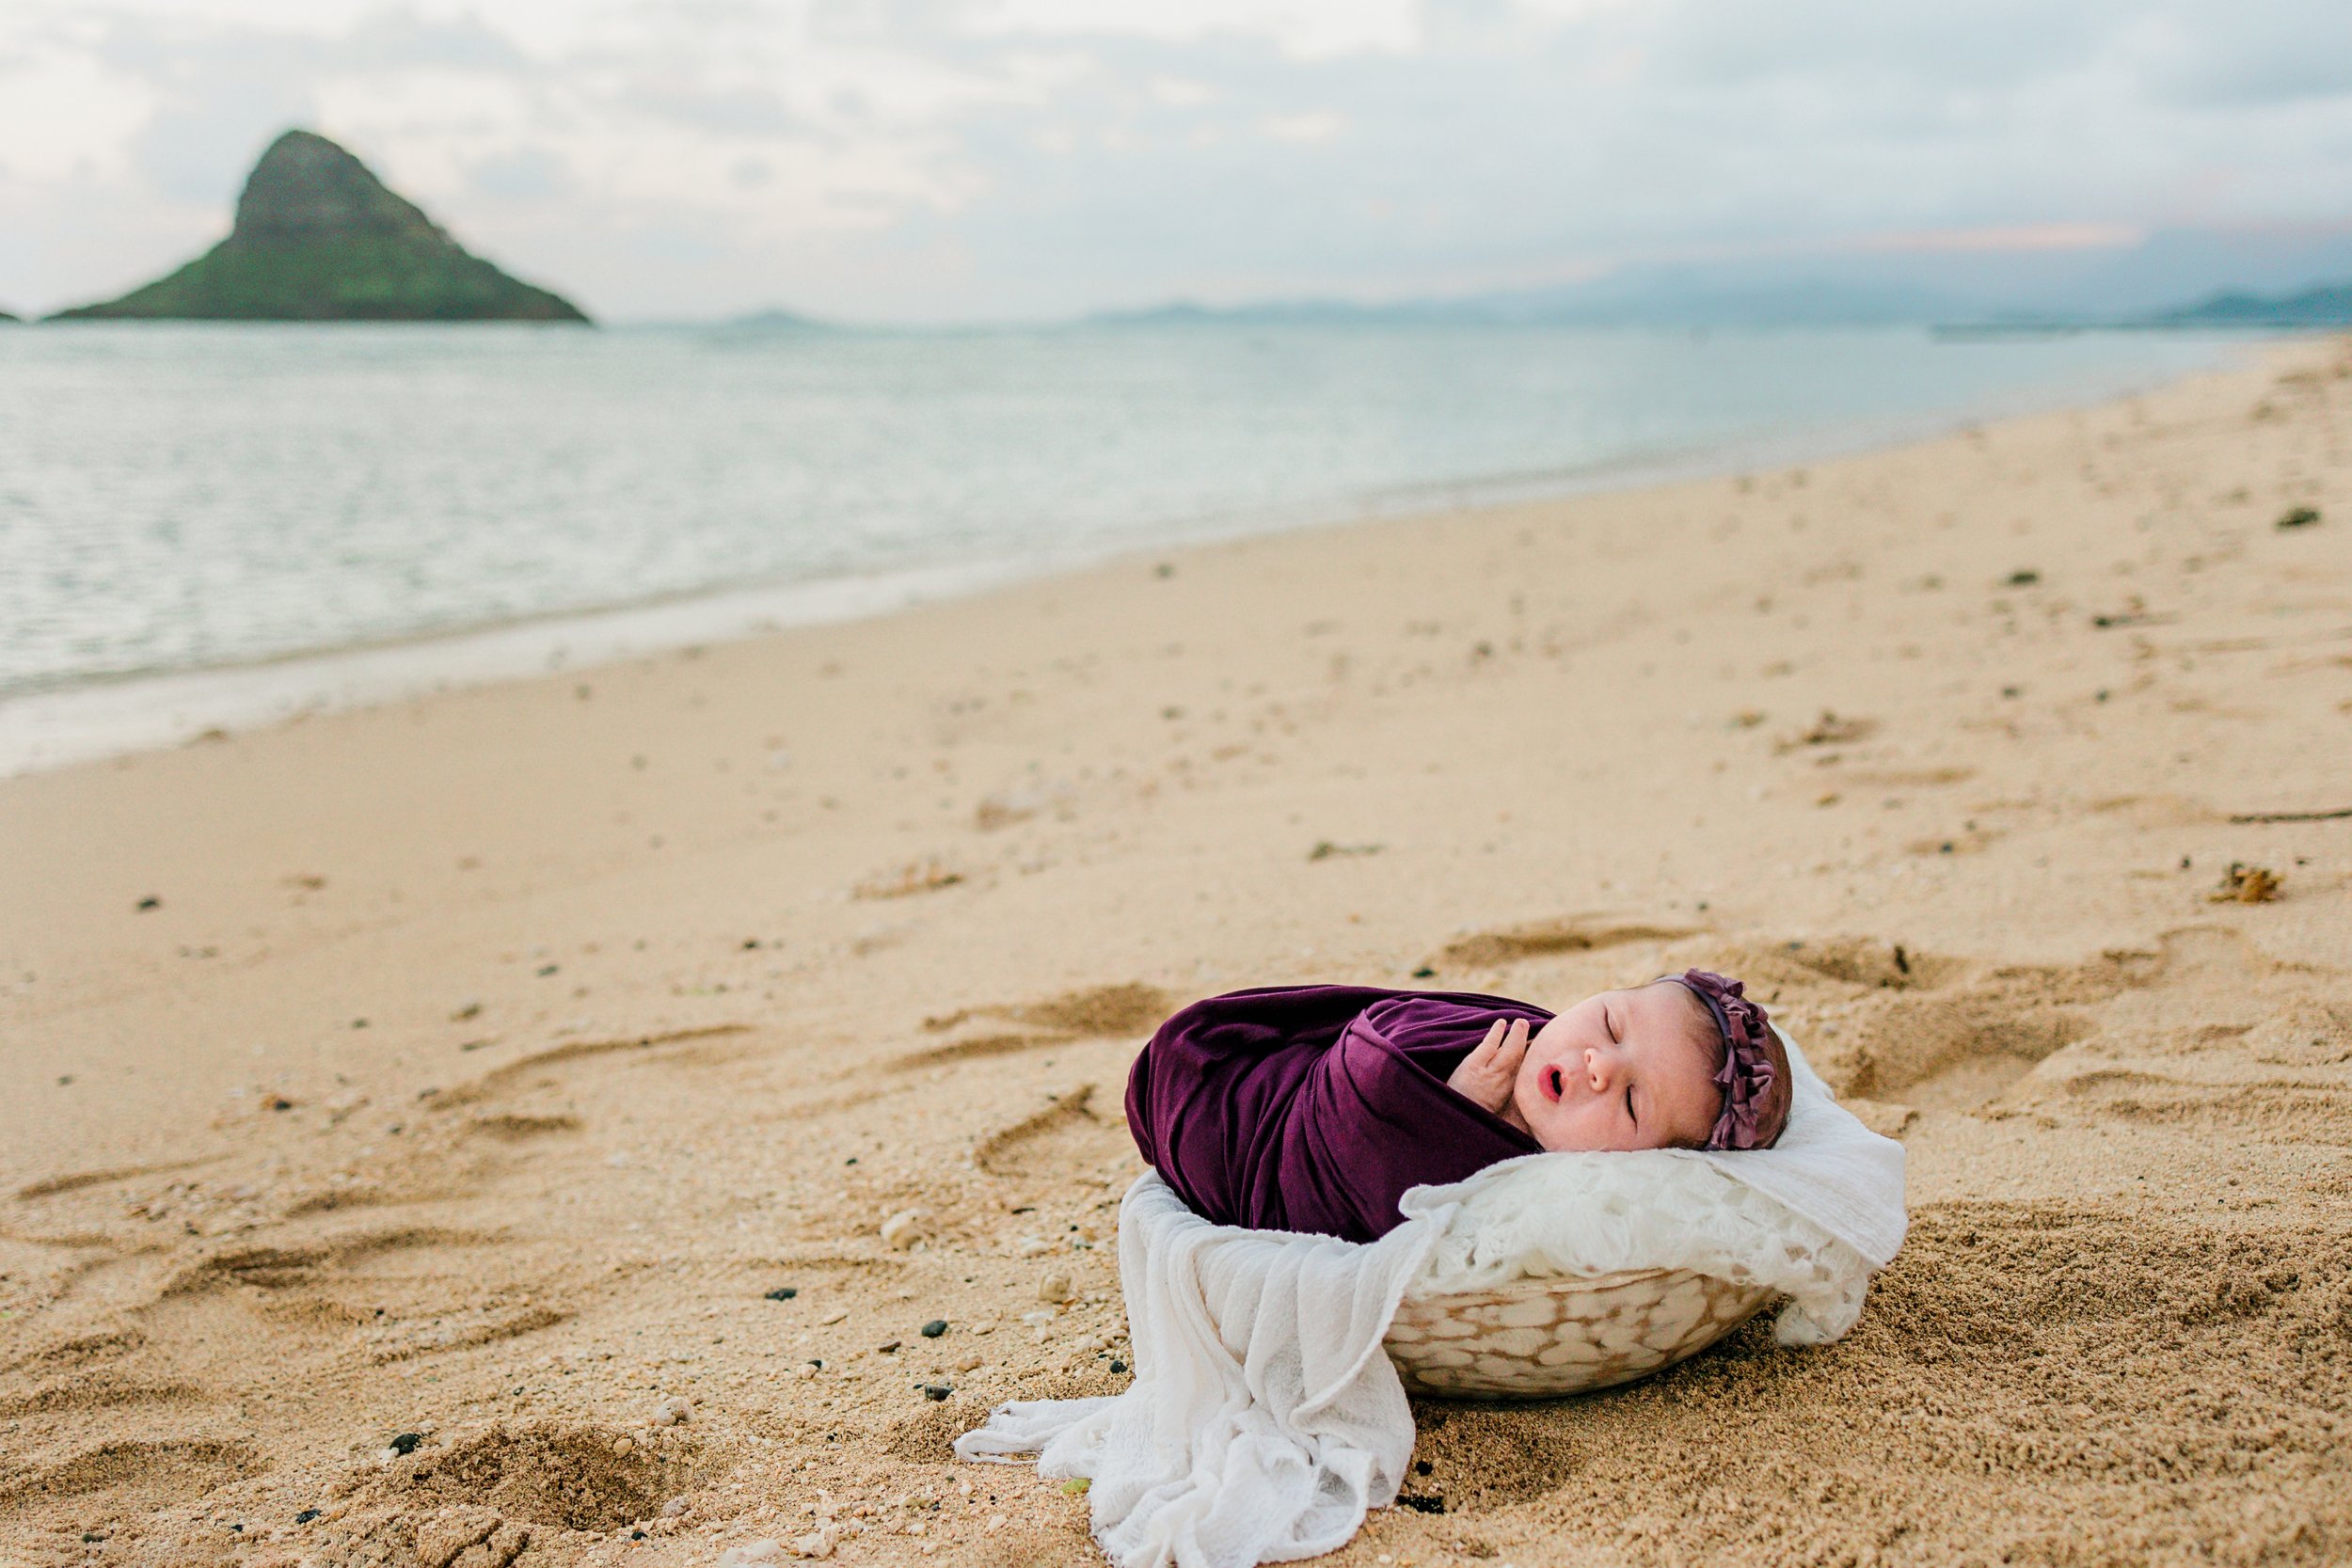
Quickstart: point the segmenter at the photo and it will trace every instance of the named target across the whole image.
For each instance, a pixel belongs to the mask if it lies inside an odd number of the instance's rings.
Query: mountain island
[[[497,320],[584,323],[590,319],[567,299],[519,280],[467,250],[418,207],[387,188],[361,161],[332,141],[308,131],[290,130],[271,144],[250,173],[238,200],[231,233],[212,249],[170,274],[116,299],[60,311],[59,319],[152,319],[447,322]]]

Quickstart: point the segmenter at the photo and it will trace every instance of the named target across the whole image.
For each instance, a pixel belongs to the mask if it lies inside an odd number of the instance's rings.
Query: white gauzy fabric
[[[1213,1226],[1191,1212],[1154,1172],[1137,1180],[1120,1206],[1120,1263],[1136,1377],[1116,1398],[1008,1402],[954,1445],[960,1458],[1001,1462],[1035,1454],[1041,1476],[1089,1479],[1094,1535],[1118,1568],[1240,1568],[1323,1554],[1350,1540],[1369,1508],[1393,1502],[1414,1443],[1409,1405],[1381,1344],[1399,1300],[1491,1285],[1519,1275],[1682,1267],[1768,1285],[1790,1297],[1775,1325],[1782,1343],[1826,1343],[1853,1325],[1870,1274],[1890,1261],[1904,1234],[1903,1150],[1845,1112],[1783,1033],[1796,1072],[1789,1124],[1773,1149],[1735,1153],[1542,1154],[1497,1164],[1456,1185],[1412,1189],[1401,1203],[1407,1222],[1369,1246],[1321,1237]]]
[[[1414,1428],[1403,1386],[1380,1344],[1408,1281],[1422,1271],[1452,1211],[1444,1205],[1367,1246],[1325,1237],[1214,1226],[1192,1212],[1154,1172],[1134,1183],[1120,1205],[1119,1255],[1136,1374],[1130,1388],[1115,1398],[1008,1402],[954,1445],[959,1458],[997,1461],[1034,1453],[1046,1479],[1088,1478],[1094,1536],[1120,1568],[1238,1568],[1324,1554],[1351,1540],[1368,1509],[1394,1499],[1413,1448]]]

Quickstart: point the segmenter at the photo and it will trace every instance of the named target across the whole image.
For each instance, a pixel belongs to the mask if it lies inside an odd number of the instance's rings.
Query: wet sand
[[[2352,347],[2314,341],[2151,395],[1804,468],[1198,548],[890,616],[372,709],[0,784],[0,1563],[710,1564],[729,1545],[834,1526],[840,1561],[1085,1562],[1085,1501],[1018,1470],[951,1465],[945,1443],[1000,1399],[1112,1391],[1125,1382],[1111,1222],[1136,1160],[1119,1111],[1125,1063],[1165,1008],[1210,990],[1307,978],[1501,990],[1552,1004],[1693,962],[1745,974],[1845,1096],[1910,1148],[1915,1232],[1848,1341],[1784,1352],[1762,1323],[1644,1386],[1548,1407],[1422,1406],[1414,1507],[1380,1513],[1339,1562],[2329,1562],[2352,1554]],[[2216,901],[2235,863],[2282,879],[2268,901]]]

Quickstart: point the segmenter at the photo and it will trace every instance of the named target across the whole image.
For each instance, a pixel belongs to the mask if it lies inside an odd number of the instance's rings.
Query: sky
[[[612,320],[704,317],[771,306],[857,321],[1022,320],[1156,303],[1329,296],[1375,300],[1565,283],[1695,257],[2117,249],[2156,230],[2352,224],[2352,4],[2337,0],[9,0],[0,7],[0,306],[27,312],[110,295],[167,270],[219,238],[250,163],[279,130],[307,125],[344,144],[473,248]]]

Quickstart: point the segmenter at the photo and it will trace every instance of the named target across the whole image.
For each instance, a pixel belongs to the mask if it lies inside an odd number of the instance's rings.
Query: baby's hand
[[[1447,1080],[1448,1086],[1492,1113],[1502,1114],[1512,1101],[1516,1079],[1531,1038],[1526,1020],[1496,1021],[1480,1044],[1466,1056]]]

